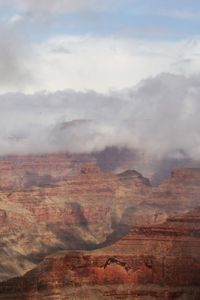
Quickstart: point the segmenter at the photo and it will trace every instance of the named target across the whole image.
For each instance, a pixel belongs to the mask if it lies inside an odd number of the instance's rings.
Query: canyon
[[[200,298],[200,288],[199,284],[200,274],[200,211],[199,209],[190,213],[167,219],[163,224],[143,226],[134,226],[129,233],[111,246],[93,251],[62,251],[48,257],[35,269],[27,273],[24,277],[11,279],[0,284],[0,299],[19,299],[31,300],[52,299],[56,300],[65,299],[164,299],[185,299],[196,300]]]
[[[8,156],[0,159],[0,282],[0,299],[81,299],[80,292],[88,299],[155,299],[199,299],[198,283],[199,279],[199,246],[200,168],[183,168],[174,170],[159,186],[152,186],[150,181],[135,170],[130,170],[119,173],[102,170],[95,155],[52,154],[36,156]]]

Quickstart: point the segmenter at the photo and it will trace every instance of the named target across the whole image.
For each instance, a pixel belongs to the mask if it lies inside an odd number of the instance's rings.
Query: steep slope
[[[0,299],[23,299],[27,300],[56,299],[93,299],[177,299],[198,300],[200,297],[200,210],[177,217],[171,218],[161,225],[147,226],[139,226],[135,227],[124,237],[112,246],[94,251],[66,251],[47,257],[38,267],[21,278],[12,279],[6,282],[0,284]]]
[[[38,187],[28,191],[0,192],[0,220],[1,226],[0,231],[4,260],[0,262],[1,272],[0,278],[3,279],[20,274],[22,274],[22,269],[15,267],[5,269],[5,265],[9,266],[10,256],[12,252],[12,259],[16,258],[16,266],[20,264],[24,266],[24,272],[28,270],[33,264],[38,262],[48,254],[60,249],[87,249],[97,247],[98,243],[102,243],[117,229],[118,231],[117,236],[121,236],[128,229],[128,225],[120,223],[122,212],[128,207],[129,203],[135,201],[135,206],[141,197],[141,190],[148,191],[150,185],[145,185],[143,177],[135,173],[129,185],[122,182],[120,178],[116,175],[101,172],[94,163],[89,163],[82,166],[78,174],[48,187]],[[117,237],[112,236],[111,241]],[[25,263],[28,259],[29,264]]]
[[[200,171],[190,169],[176,170],[171,177],[158,187],[151,187],[148,180],[135,171],[128,171],[118,175],[102,172],[93,162],[82,165],[74,176],[70,176],[66,179],[58,181],[50,186],[37,187],[23,191],[1,191],[0,196],[0,232],[4,261],[0,260],[1,279],[3,279],[22,274],[49,254],[61,249],[92,249],[102,247],[111,244],[125,234],[131,226],[141,224],[145,225],[163,222],[167,217],[182,212],[186,212],[200,205]],[[9,265],[10,257],[16,261],[11,268],[4,268]]]
[[[84,154],[69,154],[50,154],[40,155],[8,156],[4,156],[0,157],[0,190],[4,190],[11,191],[30,189],[36,186],[45,186],[52,185],[56,182],[65,179],[69,176],[71,176],[76,173],[82,163],[86,162],[95,161],[95,159],[93,156]]]

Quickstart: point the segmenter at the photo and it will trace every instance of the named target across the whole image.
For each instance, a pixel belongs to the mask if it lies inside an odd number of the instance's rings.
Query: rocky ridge
[[[200,205],[200,171],[191,169],[176,170],[169,179],[165,180],[159,187],[152,187],[147,179],[135,171],[127,171],[118,175],[101,171],[93,162],[82,164],[68,176],[57,179],[51,184],[12,191],[3,188],[0,193],[0,230],[1,242],[0,254],[3,259],[0,263],[0,279],[2,280],[22,274],[30,269],[47,255],[63,249],[92,249],[106,246],[113,243],[128,232],[129,228],[135,225],[161,223],[168,217],[191,210]]]
[[[0,284],[0,299],[12,299],[38,300],[45,299],[49,300],[66,299],[103,299],[167,299],[165,300],[180,299],[197,300],[200,296],[200,288],[199,284],[200,276],[200,209],[189,213],[168,219],[164,224],[143,226],[136,226],[131,229],[129,233],[112,246],[93,251],[64,251],[48,257],[35,269],[29,272],[23,278],[16,278]]]

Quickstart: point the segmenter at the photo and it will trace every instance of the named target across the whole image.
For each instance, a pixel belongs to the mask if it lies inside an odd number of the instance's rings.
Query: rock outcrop
[[[8,299],[12,300],[25,299],[25,300],[58,299],[141,299],[164,299],[168,300],[177,299],[196,300],[200,298],[200,210],[198,210],[177,217],[169,218],[162,224],[150,226],[136,226],[132,228],[128,234],[113,245],[105,248],[93,251],[64,251],[48,257],[35,269],[29,272],[23,278],[16,278],[0,284],[0,299]]]
[[[10,254],[12,250],[12,260],[16,259],[16,265],[24,265],[24,272],[47,255],[59,249],[87,249],[94,248],[105,241],[110,235],[110,242],[123,235],[129,226],[126,223],[120,224],[123,212],[132,203],[139,204],[141,196],[141,191],[148,193],[149,185],[144,185],[142,175],[134,176],[128,185],[116,175],[102,172],[94,163],[87,163],[82,165],[74,176],[69,176],[64,180],[60,180],[49,186],[35,187],[30,190],[8,191],[0,191],[0,221],[1,225],[0,232],[4,262],[0,261],[0,280],[21,274],[23,268],[5,267],[7,260],[9,266]],[[111,236],[117,230],[117,236]],[[28,260],[30,264],[24,263]]]
[[[8,156],[0,157],[0,190],[10,191],[23,190],[28,190],[34,187],[39,186],[47,186],[55,184],[58,181],[65,179],[69,176],[75,175],[77,171],[82,163],[86,162],[95,161],[95,159],[93,156],[84,154],[79,155],[77,154],[46,154],[44,155],[40,155]]]
[[[54,178],[54,184],[38,186],[26,189],[7,190],[8,187],[0,191],[0,236],[1,244],[0,255],[5,259],[0,261],[0,280],[23,274],[48,255],[62,249],[93,249],[110,245],[127,233],[130,227],[143,224],[144,225],[154,224],[163,222],[167,217],[186,212],[200,205],[200,171],[190,169],[176,170],[171,177],[164,182],[158,187],[151,187],[149,181],[136,171],[127,171],[118,175],[101,171],[94,162],[79,164],[76,170],[66,176],[54,165],[46,162],[46,169]],[[39,176],[44,176],[44,173],[38,172]],[[10,257],[12,257],[12,268],[10,264]]]

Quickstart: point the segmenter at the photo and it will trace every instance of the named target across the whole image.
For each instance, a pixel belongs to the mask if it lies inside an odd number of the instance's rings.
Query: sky
[[[190,75],[199,71],[199,39],[200,17],[200,2],[196,0],[115,0],[60,0],[56,1],[44,0],[37,1],[31,0],[0,0],[0,35],[1,39],[0,52],[0,92],[20,92],[31,93],[44,90],[54,92],[58,90],[71,89],[78,91],[94,90],[102,93],[106,93],[114,89],[120,89],[135,85],[145,78],[157,75],[162,72]]]
[[[200,126],[199,122],[200,100],[200,2],[196,0],[56,0],[0,0],[0,154],[57,152],[61,151],[82,152],[100,151],[111,146],[124,147],[144,151],[161,159],[169,156],[177,158],[187,157],[200,159]]]

